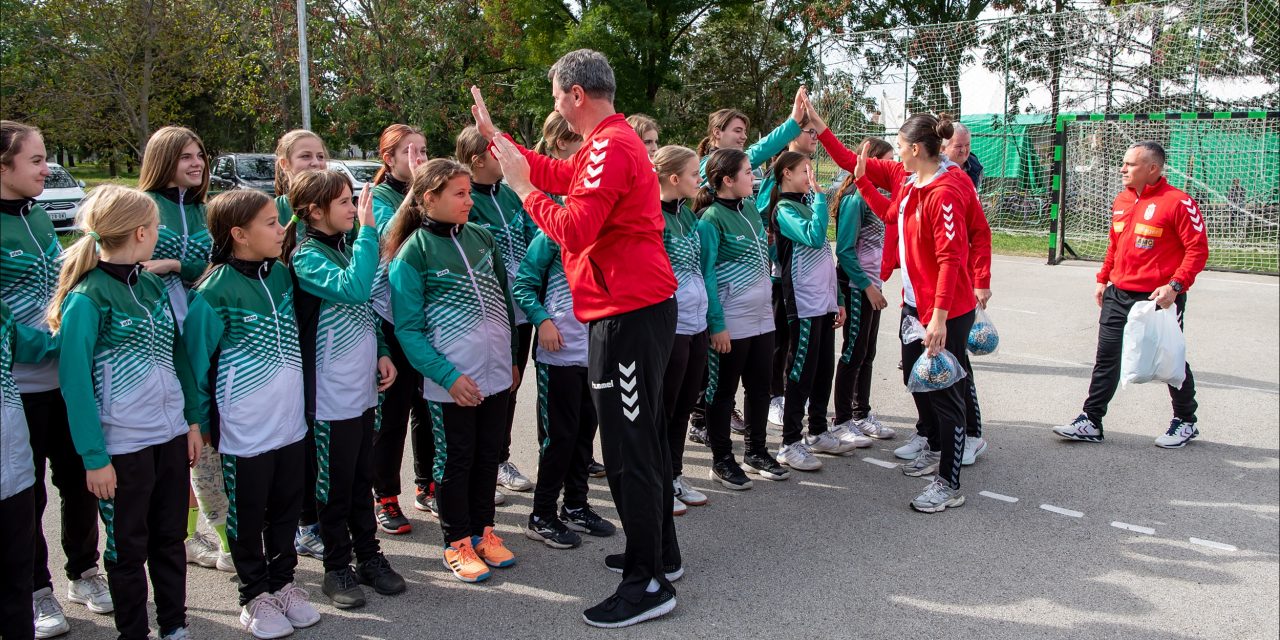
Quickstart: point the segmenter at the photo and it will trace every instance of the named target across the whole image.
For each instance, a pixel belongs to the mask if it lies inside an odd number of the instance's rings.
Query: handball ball
[[[951,365],[949,359],[941,356],[929,357],[925,355],[917,360],[912,370],[912,376],[926,387],[932,390],[944,389],[955,383],[958,377],[958,372]]]
[[[999,345],[999,336],[993,324],[986,322],[974,324],[968,337],[967,346],[968,351],[974,355],[987,355],[995,352]]]

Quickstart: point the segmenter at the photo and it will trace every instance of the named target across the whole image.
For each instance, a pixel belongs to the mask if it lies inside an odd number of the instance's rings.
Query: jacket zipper
[[[265,293],[272,310],[273,319],[277,338],[276,344],[278,357],[283,364],[284,360],[282,341],[282,336],[278,312],[274,299],[262,276],[262,272],[266,265],[265,263],[259,267],[257,275],[260,283]]]
[[[450,231],[450,238],[458,252],[467,270],[468,277],[476,296],[480,306],[482,315],[482,323],[487,320],[487,306],[474,274],[473,268],[457,238],[457,225]],[[490,359],[486,356],[486,360]],[[478,385],[480,381],[476,381]]]
[[[179,199],[180,213],[182,221],[183,234],[179,261],[180,265],[186,260],[188,248],[189,234],[188,223],[185,210],[185,190],[179,190]],[[181,276],[179,269],[179,279]]]
[[[508,252],[508,258],[503,262],[510,264],[514,261],[518,265],[515,254],[513,241],[511,235],[512,233],[502,209],[496,197],[496,189],[495,192],[490,194],[491,199],[493,203],[504,228],[506,241]]]
[[[27,211],[19,215],[35,247],[35,252],[39,257],[41,268],[42,268],[41,279],[44,289],[44,293],[43,300],[47,301],[51,299],[53,291],[51,284],[48,277],[49,267],[49,263],[48,258],[31,228],[27,219],[27,215],[30,211],[30,204],[27,204]]]

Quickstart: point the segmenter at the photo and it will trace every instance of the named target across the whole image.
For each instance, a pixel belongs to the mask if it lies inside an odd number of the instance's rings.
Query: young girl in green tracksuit
[[[379,263],[373,287],[372,304],[381,321],[381,329],[397,373],[394,382],[380,397],[380,416],[373,440],[373,495],[377,505],[376,515],[379,527],[389,534],[406,534],[413,529],[400,507],[401,471],[406,435],[410,438],[415,479],[415,508],[428,512],[434,510],[434,489],[431,477],[434,443],[426,416],[425,402],[420,393],[423,378],[409,363],[395,334],[387,272],[388,260],[382,259]],[[371,200],[379,237],[385,236],[408,190],[414,168],[426,162],[425,138],[420,130],[405,124],[392,124],[382,131],[379,141],[379,152],[383,165],[372,181]]]
[[[139,187],[157,204],[160,214],[159,239],[151,259],[143,262],[144,269],[164,279],[180,330],[188,308],[188,288],[207,268],[211,242],[206,226],[204,202],[209,183],[209,170],[204,144],[192,130],[183,127],[169,126],[156,131],[148,141],[140,172]],[[220,461],[214,448],[206,443],[192,472],[187,525],[186,555],[188,563],[234,572],[225,531],[227,500],[222,481]],[[197,519],[201,513],[218,538],[216,542],[197,531]]]
[[[221,455],[224,481],[229,500],[227,533],[240,586],[241,622],[256,638],[278,638],[318,622],[319,615],[306,599],[306,592],[293,584],[297,555],[293,542],[302,502],[305,467],[304,377],[294,306],[294,287],[288,269],[277,263],[285,235],[272,199],[254,190],[235,190],[218,195],[208,204],[208,225],[214,246],[208,270],[193,289],[183,335],[191,360],[196,386],[196,415]]]
[[[469,165],[472,175],[472,206],[469,221],[489,231],[493,236],[507,271],[507,283],[513,284],[536,227],[525,211],[519,196],[502,182],[503,174],[499,163],[488,151],[489,143],[473,125],[460,132],[456,142],[455,157],[460,161]],[[518,306],[514,312],[518,348],[515,354],[515,364],[519,371],[517,386],[512,390],[504,444],[498,471],[498,483],[511,491],[528,491],[534,486],[510,460],[511,434],[514,421],[517,390],[529,357],[534,327]]]
[[[367,584],[386,596],[404,591],[405,583],[380,552],[371,500],[372,446],[378,393],[392,384],[397,372],[387,352],[370,299],[371,288],[378,261],[378,242],[371,198],[366,198],[359,206],[360,226],[354,248],[347,244],[347,235],[356,224],[357,211],[347,177],[329,170],[297,172],[291,180],[289,198],[296,212],[291,224],[305,226],[303,242],[293,247],[294,229],[286,228],[283,254],[287,257],[297,285],[295,304],[303,363],[306,413],[316,447],[317,482],[315,488],[321,536],[325,547],[323,592],[339,607],[360,607],[366,602],[359,584]],[[354,571],[350,563],[354,554],[357,563]]]
[[[518,368],[514,366],[513,311],[502,253],[491,233],[467,220],[472,205],[469,171],[453,160],[436,159],[416,168],[410,193],[396,217],[383,248],[384,256],[395,256],[389,269],[396,333],[412,365],[424,376],[423,391],[435,436],[436,456],[433,470],[439,516],[445,539],[444,564],[461,580],[474,583],[490,576],[488,566],[511,567],[516,559],[494,532],[494,493],[500,453],[504,445],[510,392],[518,380]]]
[[[69,581],[68,600],[85,603],[92,612],[107,614],[113,609],[105,576],[99,573],[99,532],[97,499],[86,489],[83,464],[72,444],[66,404],[59,389],[57,358],[31,364],[15,363],[12,374],[21,396],[26,423],[35,426],[30,440],[35,470],[34,498],[35,521],[40,523],[47,507],[46,468],[50,471],[60,507],[61,535],[55,535],[65,556],[64,574]],[[11,308],[16,323],[47,331],[47,309],[57,285],[63,251],[50,215],[34,200],[44,191],[45,178],[49,175],[45,145],[39,129],[5,119],[0,122],[0,299]],[[32,604],[36,634],[50,637],[69,631],[70,625],[53,592],[48,545],[43,527],[36,526],[33,542]]]
[[[789,343],[787,353],[787,384],[784,398],[783,443],[777,455],[777,461],[795,470],[814,471],[823,466],[812,453],[844,454],[858,443],[853,434],[844,429],[829,430],[826,415],[834,369],[834,329],[844,323],[844,310],[837,303],[835,263],[827,236],[829,217],[824,196],[817,188],[810,169],[810,161],[804,154],[788,151],[779,156],[772,167],[775,183],[765,215],[776,241],[781,290],[789,324]],[[802,436],[804,414],[808,410],[808,438]]]
[[[149,637],[147,579],[150,574],[161,638],[187,638],[185,609],[186,567],[184,547],[189,466],[195,464],[203,444],[193,405],[193,385],[186,352],[178,336],[174,311],[164,282],[139,264],[152,255],[158,236],[159,213],[153,201],[140,191],[106,184],[93,190],[81,205],[80,222],[85,235],[69,248],[48,314],[49,325],[60,335],[59,375],[70,418],[74,447],[85,463],[87,487],[99,500],[99,509],[107,534],[105,561],[120,639],[141,640]]]
[[[20,393],[12,374],[12,365],[16,362],[35,364],[56,356],[56,341],[45,331],[17,323],[7,304],[0,300],[0,521],[6,524],[0,528],[0,548],[8,550],[0,560],[0,637],[26,640],[34,637],[35,627],[29,603],[33,589],[34,550],[31,543],[38,525],[35,516],[35,471],[28,424],[25,416]]]

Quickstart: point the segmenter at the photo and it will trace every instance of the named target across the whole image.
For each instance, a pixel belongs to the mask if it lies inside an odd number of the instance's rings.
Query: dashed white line
[[[1194,544],[1224,551],[1238,551],[1238,548],[1232,545],[1214,541],[1192,537],[1188,540],[1193,544]]]
[[[1019,501],[1019,498],[1014,497],[988,491],[980,491],[978,495],[1009,503],[1015,503]]]
[[[1110,523],[1113,527],[1147,535],[1154,535],[1156,531],[1152,528],[1116,521]]]
[[[1004,311],[1024,314],[1033,315],[1039,315],[1039,312],[1027,310],[1003,307],[991,306],[991,310]]]
[[[848,488],[844,487],[836,486],[827,484],[817,483],[809,481],[801,481],[797,483],[802,486],[821,488],[826,489],[845,490]]]
[[[876,458],[870,457],[863,457],[862,460],[869,463],[883,468],[892,469],[898,468],[900,465],[896,463],[890,462]]]
[[[1078,511],[1063,508],[1048,504],[1041,504],[1039,507],[1044,510],[1070,517],[1078,518],[1082,518],[1084,514]]]

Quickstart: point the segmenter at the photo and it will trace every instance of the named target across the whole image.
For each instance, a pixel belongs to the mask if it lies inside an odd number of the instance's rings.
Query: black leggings
[[[959,488],[959,478],[966,437],[965,399],[969,394],[969,380],[967,376],[946,389],[912,394],[919,416],[919,424],[923,425],[931,450],[940,453],[941,457],[937,477],[947,482],[954,488]],[[973,323],[975,314],[971,311],[947,320],[945,348],[954,355],[962,352],[966,348],[968,335]],[[903,375],[904,385],[909,378],[915,362],[925,350],[923,340],[918,340],[902,346]],[[918,317],[916,308],[904,304],[903,317]]]
[[[671,454],[673,478],[681,476],[685,437],[691,413],[704,386],[708,356],[708,335],[705,330],[693,335],[675,335],[671,354],[664,377],[663,396],[666,413],[666,432]]]
[[[784,396],[783,445],[789,445],[801,440],[807,406],[809,422],[808,429],[811,436],[816,436],[828,430],[826,411],[830,398],[834,365],[834,313],[815,317],[798,319],[791,322],[788,355],[788,382]]]
[[[522,379],[530,356],[534,326],[527,323],[515,327],[517,338],[517,351],[514,365],[518,368],[520,377]],[[510,392],[510,400],[506,422],[505,442],[498,462],[507,462],[510,458],[512,439],[512,433],[516,409],[518,389]],[[538,441],[539,447],[545,435],[539,427]]]
[[[708,384],[706,392],[708,440],[715,460],[732,459],[732,447],[729,434],[729,422],[739,382],[745,391],[744,416],[747,428],[746,452],[767,455],[766,438],[766,420],[770,400],[769,379],[774,348],[774,333],[770,332],[747,338],[732,339],[729,353],[708,352]]]
[[[390,323],[383,321],[382,328],[391,358],[397,370],[397,377],[390,388],[385,391],[380,399],[379,415],[372,440],[372,463],[373,493],[375,498],[399,496],[401,489],[401,471],[406,435],[410,438],[416,486],[425,491],[431,481],[431,469],[434,457],[434,440],[430,424],[426,419],[426,402],[422,394],[422,376],[408,361]]]
[[[476,407],[464,407],[452,402],[442,403],[428,402],[429,419],[435,436],[436,458],[433,469],[440,521],[446,545],[473,536],[482,535],[485,527],[494,525],[495,508],[493,498],[510,396],[508,390],[487,397]]]
[[[596,411],[591,399],[587,366],[559,366],[535,362],[538,397],[537,415],[540,432],[544,434],[540,448],[538,473],[534,496],[533,515],[543,519],[555,518],[556,504],[563,487],[565,507],[575,509],[587,506],[588,488],[588,472],[597,426]]]
[[[851,290],[845,290],[847,318],[843,331],[843,347],[836,363],[834,387],[835,422],[839,424],[856,419],[865,419],[870,412],[870,396],[873,377],[873,366],[882,311],[872,309],[870,301],[864,292],[855,293]]]

